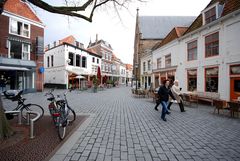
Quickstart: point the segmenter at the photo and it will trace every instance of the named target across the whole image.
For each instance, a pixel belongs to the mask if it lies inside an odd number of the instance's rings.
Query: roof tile
[[[162,41],[153,47],[153,51],[154,50],[162,46],[163,46],[168,43],[178,38],[184,34],[184,33],[187,29],[187,27],[174,27]]]
[[[59,44],[61,44],[65,42],[65,43],[69,43],[70,44],[75,45],[76,40],[74,36],[72,35],[68,36],[67,37],[62,39],[63,40],[59,40]]]

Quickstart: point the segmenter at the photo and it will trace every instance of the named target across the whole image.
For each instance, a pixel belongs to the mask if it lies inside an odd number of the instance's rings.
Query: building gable
[[[20,0],[7,0],[5,4],[4,5],[4,11],[6,11],[23,17],[29,19],[38,23],[42,23],[40,19],[37,16],[31,9],[28,4]]]

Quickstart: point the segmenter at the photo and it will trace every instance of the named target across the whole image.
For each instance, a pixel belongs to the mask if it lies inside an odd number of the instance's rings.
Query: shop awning
[[[12,70],[25,71],[29,71],[29,69],[28,68],[20,67],[4,66],[0,66],[0,70]]]
[[[81,79],[87,79],[83,76],[80,75],[76,76],[76,78]]]
[[[66,71],[69,73],[73,73],[77,75],[81,75],[82,73],[78,71],[70,69],[71,68],[67,68]]]

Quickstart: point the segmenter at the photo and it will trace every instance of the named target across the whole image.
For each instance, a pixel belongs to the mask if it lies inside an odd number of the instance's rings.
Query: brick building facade
[[[4,5],[3,11],[0,17],[0,22],[1,26],[0,31],[0,83],[1,91],[7,90],[11,89],[24,90],[28,92],[33,91],[42,91],[43,89],[44,70],[43,65],[43,46],[44,30],[44,26],[42,22],[25,2],[20,0],[8,0]]]

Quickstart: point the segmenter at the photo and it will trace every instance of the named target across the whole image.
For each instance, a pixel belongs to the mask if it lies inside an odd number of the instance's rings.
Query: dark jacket
[[[158,94],[160,98],[160,101],[164,101],[167,102],[169,98],[169,94],[174,100],[174,96],[172,94],[170,89],[168,87],[167,89],[165,85],[161,85],[158,91]]]

